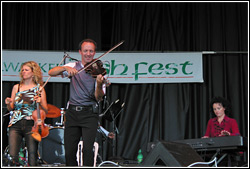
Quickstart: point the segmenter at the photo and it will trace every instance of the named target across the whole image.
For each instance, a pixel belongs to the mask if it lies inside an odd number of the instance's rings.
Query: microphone
[[[67,56],[65,57],[69,56],[67,52],[64,52],[64,56]]]
[[[64,61],[63,59],[64,65],[66,64],[65,59],[69,56],[65,51],[64,54]]]
[[[72,60],[78,61],[80,61],[76,59],[71,57],[67,54],[66,53],[67,57],[68,58]]]

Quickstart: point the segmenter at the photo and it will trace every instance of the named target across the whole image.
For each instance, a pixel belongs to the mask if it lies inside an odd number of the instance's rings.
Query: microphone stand
[[[119,131],[116,125],[116,119],[119,115],[123,109],[123,107],[125,103],[124,102],[121,106],[121,108],[119,112],[117,114],[115,118],[114,116],[114,112],[111,112],[111,116],[113,121],[112,120],[113,125],[112,123],[113,126],[113,129],[114,133],[118,133],[116,135],[116,137],[114,137],[113,142],[113,157],[116,157],[117,155],[117,139],[116,139],[119,133]]]
[[[113,120],[112,123],[113,130],[115,134],[117,131],[117,134],[115,138],[113,140],[113,147],[112,145],[113,149],[113,157],[116,157],[117,153],[116,148],[116,142],[117,138],[116,140],[118,133],[119,135],[119,132],[116,126],[116,122],[114,116],[114,115],[112,112],[111,115]]]
[[[63,126],[64,129],[64,115],[65,113],[64,108],[61,108],[61,114],[60,119],[60,123],[58,122],[54,123],[56,124],[54,125]]]
[[[104,112],[105,113],[100,114],[99,117],[101,117],[105,115],[114,103],[113,101]],[[119,100],[119,99],[115,102],[117,103]]]
[[[116,139],[119,133],[119,131],[116,125],[116,119],[122,111],[123,109],[123,107],[125,103],[122,104],[120,108],[118,114],[117,112],[116,114],[117,110],[112,110],[112,108],[111,108],[113,105],[118,103],[119,101],[119,99],[116,99],[118,100],[112,102],[103,113],[99,115],[99,117],[103,117],[110,109],[110,113],[111,119],[106,119],[112,122],[112,129],[115,135],[115,136],[112,141],[113,141],[112,147],[112,151],[113,157],[116,157],[117,153],[117,147],[116,143],[117,139]],[[101,130],[101,134],[102,133],[105,139],[107,139],[107,138],[104,133],[103,134]]]

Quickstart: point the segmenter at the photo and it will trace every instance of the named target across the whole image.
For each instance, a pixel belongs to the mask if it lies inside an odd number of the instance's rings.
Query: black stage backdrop
[[[243,136],[248,137],[248,12],[248,3],[163,3],[39,3],[12,3],[4,2],[2,6],[2,49],[20,50],[73,51],[77,51],[78,44],[82,39],[89,38],[96,40],[98,47],[97,51],[106,51],[119,42],[125,40],[124,44],[117,48],[115,52],[182,52],[205,51],[216,51],[216,54],[203,54],[203,61],[204,83],[167,83],[157,84],[153,82],[149,84],[112,84],[107,90],[107,101],[103,107],[118,99],[126,105],[116,120],[116,126],[118,130],[116,141],[112,144],[106,141],[102,148],[104,161],[112,156],[121,157],[125,159],[135,160],[139,149],[146,155],[147,143],[159,140],[171,141],[181,139],[201,138],[205,133],[207,122],[214,115],[209,110],[209,100],[215,96],[221,96],[227,98],[232,104],[232,112],[230,116],[238,121],[240,131]],[[45,88],[48,102],[58,107],[66,107],[69,94],[69,83],[48,83]],[[4,82],[2,84],[2,114],[6,113],[4,99],[11,94],[12,87],[16,82]],[[111,131],[115,128],[111,122],[101,118],[102,125]],[[2,127],[3,147],[6,146],[6,127]],[[2,125],[6,124],[6,118],[4,118]],[[58,57],[58,63],[62,57]]]

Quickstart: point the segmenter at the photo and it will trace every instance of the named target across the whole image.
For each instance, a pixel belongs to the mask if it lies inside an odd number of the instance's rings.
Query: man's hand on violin
[[[98,74],[96,78],[97,84],[101,86],[101,85],[106,84],[106,87],[108,87],[112,84],[109,82],[110,81],[106,79],[103,75],[99,74],[99,76]]]
[[[104,75],[103,77],[100,73],[96,78],[97,84],[100,85],[104,84],[105,80]]]
[[[71,76],[77,75],[76,74],[79,72],[74,68],[66,66],[64,66],[65,69],[68,73],[69,78]]]

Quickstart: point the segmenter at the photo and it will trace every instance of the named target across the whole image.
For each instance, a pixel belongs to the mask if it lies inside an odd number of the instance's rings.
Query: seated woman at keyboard
[[[205,135],[201,138],[217,137],[226,136],[239,136],[240,134],[237,122],[235,119],[231,118],[230,118],[225,114],[228,114],[230,110],[230,103],[225,99],[221,97],[215,97],[210,101],[210,105],[211,111],[212,113],[213,111],[216,116],[217,117],[211,118],[208,122],[208,123]]]

